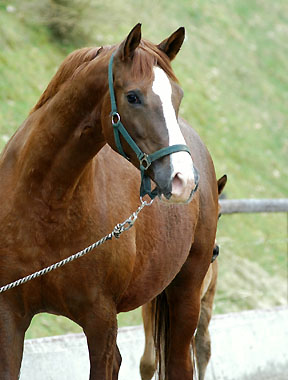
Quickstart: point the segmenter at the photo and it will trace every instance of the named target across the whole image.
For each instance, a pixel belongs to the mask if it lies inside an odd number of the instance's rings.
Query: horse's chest
[[[193,241],[193,224],[184,222],[178,222],[176,217],[174,221],[167,223],[162,223],[158,220],[145,234],[142,230],[143,235],[139,232],[137,233],[136,246],[136,256],[134,268],[129,285],[119,305],[119,311],[126,311],[137,307],[149,301],[166,288],[180,270],[187,258]]]

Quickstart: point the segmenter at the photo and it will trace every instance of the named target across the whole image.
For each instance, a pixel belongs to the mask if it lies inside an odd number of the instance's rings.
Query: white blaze
[[[176,116],[175,110],[172,103],[172,89],[171,84],[165,72],[160,67],[154,67],[154,81],[152,87],[152,91],[159,96],[162,105],[163,115],[168,132],[169,140],[169,146],[177,144],[186,144],[185,140],[179,126]],[[172,180],[177,173],[180,173],[183,179],[185,184],[194,182],[194,177],[193,162],[191,156],[186,152],[182,151],[171,154],[170,158],[172,167]]]

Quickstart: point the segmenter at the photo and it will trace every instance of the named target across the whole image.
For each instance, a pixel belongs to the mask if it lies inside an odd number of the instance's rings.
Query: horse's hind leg
[[[27,318],[17,317],[15,314],[5,310],[5,305],[4,307],[0,301],[0,380],[18,380],[20,373],[21,364],[23,353],[23,348],[25,332],[30,324],[31,318]]]
[[[198,380],[204,380],[206,369],[211,356],[211,343],[210,336],[208,328],[211,312],[209,308],[206,304],[201,304],[201,309],[199,323],[197,328],[197,332],[195,338],[196,353],[196,357],[198,373]]]
[[[201,300],[201,309],[199,321],[197,328],[197,332],[195,337],[196,353],[196,357],[198,372],[198,380],[204,380],[206,369],[211,356],[211,342],[210,335],[208,327],[211,319],[213,307],[213,303],[216,289],[216,285],[218,270],[218,264],[216,260],[212,265],[213,274],[212,275],[211,281],[206,293],[203,296]]]
[[[156,370],[156,361],[154,344],[153,333],[153,319],[154,315],[153,310],[153,304],[155,301],[155,300],[142,306],[142,314],[144,327],[145,337],[145,346],[143,355],[140,362],[140,372],[142,380],[151,380]]]

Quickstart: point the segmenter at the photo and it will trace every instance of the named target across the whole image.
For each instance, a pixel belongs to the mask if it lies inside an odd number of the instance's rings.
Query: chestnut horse
[[[75,52],[66,58],[31,113],[7,144],[0,158],[1,187],[0,234],[0,281],[2,286],[56,263],[81,250],[110,232],[116,224],[126,219],[139,205],[139,167],[142,174],[142,194],[159,195],[151,207],[144,208],[134,227],[121,236],[119,240],[111,239],[91,253],[56,270],[0,294],[0,380],[14,380],[18,378],[22,356],[24,335],[34,315],[43,312],[66,316],[81,326],[87,338],[90,361],[90,380],[117,379],[121,358],[116,342],[117,328],[117,313],[134,309],[150,301],[165,289],[167,307],[172,306],[170,315],[165,373],[168,380],[192,380],[193,370],[190,355],[190,342],[197,325],[200,306],[201,285],[210,264],[215,239],[218,205],[217,181],[211,157],[199,137],[178,115],[182,92],[169,62],[177,55],[184,40],[184,28],[180,28],[157,46],[141,39],[141,25],[137,24],[121,44],[102,48],[86,48]],[[190,320],[183,320],[183,309],[190,309]],[[150,177],[156,185],[154,191],[149,191]],[[130,138],[123,138],[123,125]],[[197,170],[201,174],[197,191]],[[136,148],[145,153],[141,156],[135,153]],[[117,153],[119,148],[126,158]],[[114,117],[111,124],[111,109]]]
[[[219,253],[219,247],[215,242],[212,259],[211,263],[203,281],[201,291],[201,306],[199,320],[195,337],[195,355],[198,373],[197,380],[204,380],[206,369],[211,356],[211,343],[210,334],[208,328],[212,315],[214,297],[215,295],[218,272],[218,262],[216,259]],[[155,299],[142,307],[142,313],[145,336],[145,343],[144,352],[141,359],[140,366],[140,371],[142,380],[151,380],[157,368],[157,359],[155,356],[155,348],[153,334],[154,330],[153,326],[154,322],[155,304]],[[218,194],[221,194],[227,182],[227,176],[225,175],[218,180]],[[220,216],[220,206],[219,204],[218,219]],[[186,310],[186,319],[190,317]]]

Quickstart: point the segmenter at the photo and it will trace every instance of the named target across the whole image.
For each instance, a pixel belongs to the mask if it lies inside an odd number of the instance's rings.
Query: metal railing
[[[288,213],[288,198],[281,199],[230,199],[232,200],[224,199],[220,199],[221,211],[222,214],[245,213],[256,213],[279,212]]]

